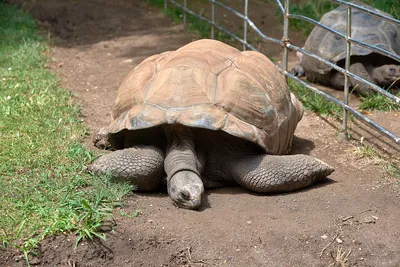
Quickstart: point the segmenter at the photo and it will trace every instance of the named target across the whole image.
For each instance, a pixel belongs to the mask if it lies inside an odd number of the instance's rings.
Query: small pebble
[[[375,223],[375,219],[372,217],[367,217],[364,219],[364,223],[372,224]]]

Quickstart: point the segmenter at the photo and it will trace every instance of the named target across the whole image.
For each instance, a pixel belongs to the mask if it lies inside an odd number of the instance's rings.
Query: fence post
[[[243,50],[245,51],[247,47],[246,45],[247,43],[247,26],[248,10],[248,0],[245,0],[244,15],[244,32],[243,34],[244,38],[243,36],[244,41],[243,46]]]
[[[167,5],[167,1],[169,0],[164,0],[164,9],[166,10],[168,6]]]
[[[288,65],[288,52],[287,43],[289,39],[288,38],[289,21],[288,17],[289,11],[289,0],[285,0],[284,5],[284,14],[283,18],[284,22],[283,36],[282,41],[283,50],[282,57],[282,68],[284,73],[288,72],[287,71]]]
[[[187,20],[186,22],[187,16],[186,12],[187,6],[187,0],[184,0],[184,11],[183,18],[184,28],[186,31],[187,27]]]
[[[211,39],[214,39],[214,32],[215,16],[215,0],[211,0],[212,8],[212,16],[211,20],[212,18],[211,33]]]
[[[350,65],[351,57],[351,43],[349,40],[350,36],[351,38],[352,31],[351,27],[352,21],[352,10],[350,6],[347,6],[346,28],[346,49],[345,70],[345,74],[344,95],[344,104],[348,105],[349,88],[350,84],[350,78],[348,75]],[[348,114],[347,110],[343,107],[343,119],[342,132],[339,137],[343,140],[347,140],[347,124]]]

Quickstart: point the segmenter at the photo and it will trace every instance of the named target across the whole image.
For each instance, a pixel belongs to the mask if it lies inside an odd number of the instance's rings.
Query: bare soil
[[[239,188],[227,188],[206,191],[204,207],[201,211],[190,211],[175,207],[165,192],[146,194],[136,193],[126,199],[125,205],[116,211],[116,230],[107,234],[107,240],[103,242],[83,242],[74,250],[75,237],[61,235],[45,240],[39,248],[40,256],[31,258],[31,265],[43,266],[266,266],[400,266],[400,189],[396,180],[384,171],[384,163],[381,159],[363,157],[354,152],[360,141],[340,142],[337,137],[340,126],[338,122],[307,113],[298,126],[292,152],[309,154],[323,160],[337,169],[326,181],[309,189],[287,194],[271,195],[258,195]],[[75,94],[77,102],[83,106],[84,119],[93,134],[111,121],[110,115],[118,86],[130,70],[142,60],[151,55],[180,47],[198,37],[184,32],[182,25],[176,25],[142,0],[131,1],[125,0],[110,1],[98,0],[74,1],[52,0],[14,1],[28,9],[49,33],[54,41],[51,66],[62,79],[63,86]],[[351,124],[356,139],[377,146],[385,157],[399,157],[400,148],[393,143],[357,121]],[[25,260],[13,250],[0,251],[0,266],[25,266]],[[275,32],[282,27],[275,16],[265,16],[263,12],[272,8],[267,2],[265,8],[250,11],[264,17],[265,33]],[[399,113],[373,113],[372,116],[399,134]],[[136,218],[122,217],[121,212],[128,213],[139,209],[142,214]],[[279,57],[279,52],[271,52],[270,56]],[[89,137],[87,143],[91,146]]]

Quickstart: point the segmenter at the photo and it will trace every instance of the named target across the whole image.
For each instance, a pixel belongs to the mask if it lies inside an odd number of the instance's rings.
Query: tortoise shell
[[[152,129],[157,126],[168,124],[179,124],[187,126],[212,130],[221,130],[231,135],[253,142],[270,154],[280,154],[287,153],[290,148],[293,134],[298,122],[302,116],[303,110],[301,104],[288,90],[285,78],[268,58],[260,53],[249,51],[242,52],[230,46],[218,41],[206,39],[192,42],[175,51],[169,51],[147,58],[131,71],[120,86],[112,115],[113,121],[109,126],[104,129],[111,144],[118,149],[115,140],[122,131],[131,133],[141,129]]]
[[[382,19],[352,8],[352,29],[351,36],[352,38],[386,50],[395,54],[400,54],[400,26],[388,22]],[[342,38],[316,25],[305,42],[304,49],[309,51],[330,61],[336,63],[346,58],[346,41]],[[346,34],[346,27],[347,7],[343,5],[325,14],[319,22],[343,34]],[[329,72],[332,68],[325,64],[305,55],[301,64],[304,68],[322,74]],[[375,52],[374,51],[352,43],[351,50],[351,56],[367,56]],[[392,17],[391,15],[358,1],[353,2],[358,5],[387,16]]]

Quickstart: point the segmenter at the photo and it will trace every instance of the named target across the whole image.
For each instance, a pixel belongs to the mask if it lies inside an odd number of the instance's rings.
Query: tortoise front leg
[[[144,191],[148,191],[156,189],[160,182],[164,174],[164,152],[156,146],[138,146],[135,147],[119,150],[106,154],[95,160],[93,164],[89,166],[89,170],[96,174],[109,174],[117,178],[131,182],[134,185],[138,187],[138,190]]]
[[[190,129],[184,126],[178,125],[166,125],[164,129],[167,139],[167,143],[166,156],[164,164],[164,168],[167,175],[167,188],[170,197],[178,207],[189,209],[197,209],[201,207],[202,196],[204,192],[204,186],[200,176],[201,171],[204,165],[204,155],[200,155],[201,163],[198,157],[195,149],[194,136]]]
[[[305,188],[313,183],[326,177],[335,170],[327,164],[313,157],[305,155],[289,155],[285,156],[265,155],[257,156],[247,157],[234,160],[230,162],[226,169],[231,170],[231,174],[233,178],[237,183],[246,188],[253,191],[262,193],[281,192],[287,192]]]
[[[360,77],[374,84],[376,84],[371,75],[368,71],[364,63],[356,62],[358,63],[351,64],[350,69],[351,72]],[[352,78],[350,78],[351,84],[357,93],[364,96],[374,92],[374,90],[367,85]]]

